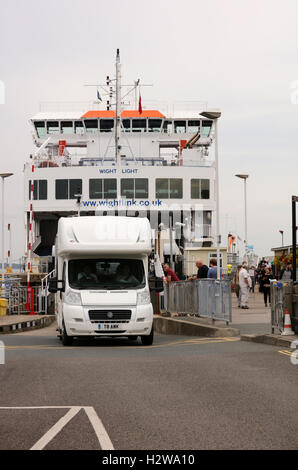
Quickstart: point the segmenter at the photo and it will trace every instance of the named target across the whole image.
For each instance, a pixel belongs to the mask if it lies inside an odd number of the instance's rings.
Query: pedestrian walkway
[[[248,303],[249,309],[242,309],[238,307],[238,303],[236,295],[232,293],[232,323],[229,324],[229,327],[239,329],[241,334],[266,334],[271,333],[271,328],[270,324],[271,318],[271,311],[270,307],[265,308],[264,304],[263,295],[258,292],[250,293]],[[212,325],[212,320],[198,317],[194,317],[189,315],[185,316],[175,315],[175,318],[182,321],[186,319],[189,322],[202,323],[200,324]],[[226,323],[221,321],[216,321],[215,325],[223,328],[227,327]]]

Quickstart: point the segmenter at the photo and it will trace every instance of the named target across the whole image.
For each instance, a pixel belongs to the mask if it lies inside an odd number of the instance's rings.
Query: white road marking
[[[81,409],[81,407],[72,407],[66,414],[66,415],[61,418],[55,425],[50,428],[48,432],[42,436],[42,438],[37,441],[30,450],[40,450],[44,449],[49,442],[61,431],[64,427]]]
[[[96,434],[102,450],[114,450],[113,444],[112,443],[104,427],[102,422],[99,418],[93,407],[84,407],[85,411],[93,427]]]
[[[94,407],[86,406],[64,406],[17,406],[13,407],[5,406],[0,406],[0,410],[26,410],[49,409],[68,409],[69,411],[36,442],[30,450],[43,450],[49,442],[65,427],[67,423],[77,415],[80,410],[84,410],[91,424],[96,435],[102,450],[114,450],[114,447],[102,422],[95,411]]]

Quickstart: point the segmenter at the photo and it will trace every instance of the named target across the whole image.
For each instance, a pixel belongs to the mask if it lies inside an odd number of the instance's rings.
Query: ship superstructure
[[[121,96],[120,57],[117,50],[116,67],[116,78],[115,83],[107,77],[108,100],[106,106],[98,102],[90,109],[75,111],[41,111],[30,119],[36,151],[25,165],[25,223],[27,227],[26,248],[30,237],[29,226],[32,230],[32,250],[39,256],[50,255],[56,234],[58,221],[61,216],[76,215],[109,215],[148,216],[152,229],[158,231],[171,226],[178,246],[213,246],[215,239],[214,225],[215,197],[215,167],[212,151],[214,136],[214,121],[200,116],[200,111],[182,114],[178,117],[143,105],[135,99],[132,109],[125,109]],[[30,206],[34,213],[33,223],[30,223]],[[135,82],[135,92],[139,82]]]

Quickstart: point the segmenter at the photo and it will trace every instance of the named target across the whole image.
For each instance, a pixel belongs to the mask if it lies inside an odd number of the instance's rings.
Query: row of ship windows
[[[200,131],[200,135],[203,137],[209,137],[210,132],[212,125],[212,121],[204,120],[168,120],[144,118],[140,118],[136,119],[121,119],[122,130],[126,132],[145,132],[182,133],[195,133]],[[48,134],[83,134],[87,132],[110,132],[113,130],[115,121],[114,119],[83,119],[85,120],[73,121],[37,121],[34,123],[37,134],[39,138],[43,138]]]
[[[102,179],[97,178],[95,179],[89,179],[89,199],[113,199],[117,198],[117,179],[112,178]],[[172,179],[160,178],[155,180],[155,194],[157,199],[183,199],[183,179]],[[149,194],[148,187],[148,179],[142,178],[126,178],[120,180],[121,197],[137,199],[147,199]],[[76,199],[77,195],[82,193],[82,179],[57,179],[55,182],[55,198],[59,200],[72,199]],[[191,199],[210,199],[210,183],[209,179],[191,179]],[[47,200],[48,194],[47,180],[33,180],[33,200]],[[29,200],[31,197],[31,181],[29,181]]]

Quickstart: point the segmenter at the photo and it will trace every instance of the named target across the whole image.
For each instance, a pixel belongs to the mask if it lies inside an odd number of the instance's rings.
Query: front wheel
[[[66,346],[71,346],[73,343],[73,337],[67,335],[66,329],[64,323],[64,321],[62,327],[61,340],[63,345]]]
[[[144,335],[141,336],[141,341],[143,345],[151,345],[153,344],[154,334],[153,324],[152,327],[150,334],[146,336]]]

